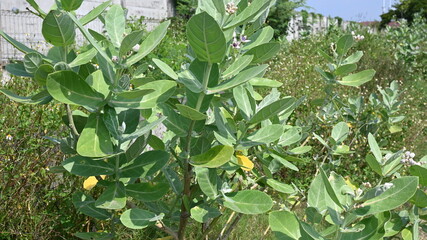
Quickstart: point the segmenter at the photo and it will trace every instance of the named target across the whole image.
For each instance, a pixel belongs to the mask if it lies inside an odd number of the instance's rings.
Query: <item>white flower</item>
[[[112,56],[111,60],[115,63],[117,63],[119,60],[118,56]]]
[[[137,52],[139,51],[140,47],[139,43],[138,45],[137,43],[132,49],[132,51]]]
[[[394,184],[392,183],[386,183],[383,185],[385,190],[387,190],[394,186]]]
[[[6,137],[6,140],[11,141],[13,140],[13,138],[9,133]]]
[[[226,6],[226,12],[231,15],[237,12],[238,8],[235,4],[236,3],[231,2],[229,3],[227,3]]]

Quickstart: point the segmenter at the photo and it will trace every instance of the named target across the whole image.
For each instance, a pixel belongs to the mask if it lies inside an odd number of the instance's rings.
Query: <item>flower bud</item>
[[[138,45],[137,43],[132,49],[132,51],[137,52],[139,51],[140,47],[139,43]]]

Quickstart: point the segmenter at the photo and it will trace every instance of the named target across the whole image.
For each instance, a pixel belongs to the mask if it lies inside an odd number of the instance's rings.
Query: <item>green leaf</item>
[[[265,10],[267,6],[269,6],[271,1],[270,0],[264,1],[266,0],[254,0],[256,1],[252,1],[252,3],[242,11],[227,24],[224,28],[225,29],[233,28],[234,27],[243,24],[256,16],[261,12]]]
[[[244,50],[248,50],[258,46],[262,44],[268,43],[274,36],[274,30],[272,27],[268,26],[267,26],[256,32],[256,33],[249,37],[250,42],[244,45],[245,46],[241,49]]]
[[[96,70],[88,76],[85,80],[86,83],[93,89],[97,92],[102,94],[102,95],[104,99],[109,95],[110,91],[110,87],[106,82],[101,70]]]
[[[106,127],[112,136],[113,137],[118,140],[120,139],[121,135],[120,131],[119,130],[119,125],[118,116],[115,109],[107,105],[105,106],[104,107],[104,114],[102,115],[104,123]]]
[[[230,161],[234,152],[234,148],[230,146],[227,146],[219,145],[212,148],[206,152],[202,154],[191,157],[190,162],[192,165],[200,167],[215,168],[219,167],[226,163]]]
[[[63,103],[77,105],[88,106],[86,107],[97,108],[102,106],[104,100],[102,94],[96,92],[76,73],[72,71],[60,71],[53,73],[49,74],[48,78],[46,83],[47,89],[54,99]]]
[[[362,58],[364,54],[363,51],[358,51],[354,53],[347,58],[343,61],[343,64],[347,65],[348,64],[353,64],[359,62],[361,58]]]
[[[324,240],[324,238],[310,225],[302,221],[299,221],[300,225],[300,229],[302,237],[301,239],[309,239],[320,240]]]
[[[66,46],[70,45],[74,43],[75,37],[75,26],[72,19],[65,13],[58,10],[53,10],[48,13],[43,22],[42,27],[42,33],[47,42],[51,43],[55,46]]]
[[[198,222],[201,223],[205,223],[209,221],[210,219],[215,218],[221,215],[222,213],[216,208],[209,207],[204,205],[200,205],[202,206],[196,206],[194,207],[190,210],[191,214],[191,218],[192,218]]]
[[[282,86],[284,84],[278,81],[265,78],[254,78],[249,81],[249,82],[252,86],[257,87],[266,87],[277,88]]]
[[[383,176],[382,169],[380,164],[374,156],[375,155],[369,154],[365,158],[368,164],[372,169],[373,170],[380,175]]]
[[[154,58],[152,60],[156,65],[158,67],[168,76],[172,78],[173,80],[177,80],[178,79],[178,75],[175,73],[173,69],[164,62],[158,59]]]
[[[344,56],[350,49],[353,45],[354,43],[353,36],[349,35],[345,35],[338,40],[337,47],[336,51],[340,57]]]
[[[362,204],[360,208],[357,209],[353,212],[360,216],[364,216],[386,211],[394,209],[400,206],[408,201],[415,193],[417,189],[418,185],[418,177],[402,177],[391,181],[392,186],[387,190],[378,196],[374,198],[368,200]]]
[[[411,202],[413,202],[415,206],[420,207],[418,208],[423,208],[427,207],[427,196],[426,192],[418,188],[415,194],[411,200]]]
[[[156,81],[150,82],[138,87],[132,91],[117,94],[110,100],[109,104],[114,107],[128,108],[141,109],[150,109],[156,107],[158,103],[164,102],[168,100],[171,95],[175,92],[176,83],[174,81],[164,80],[160,80]],[[155,90],[150,93],[146,94],[148,90]]]
[[[345,240],[352,240],[377,239],[383,239],[383,235],[378,237],[374,235],[379,231],[383,232],[382,228],[383,228],[384,223],[389,219],[384,219],[384,217],[380,217],[380,219],[376,216],[371,216],[373,217],[366,218],[364,219],[354,226],[354,229],[357,229],[359,227],[363,229],[361,230],[356,230],[353,232],[345,232],[341,234],[342,238],[340,239]],[[388,216],[389,218],[389,213],[385,212]]]
[[[277,115],[282,112],[287,112],[291,111],[293,106],[295,102],[295,98],[291,97],[286,97],[282,99],[272,103],[262,108],[257,112],[256,112],[254,116],[250,119],[249,124],[254,124],[270,118]]]
[[[242,71],[244,69],[252,62],[253,56],[251,55],[243,55],[238,58],[222,73],[222,77],[223,79],[227,79],[236,75]]]
[[[282,193],[289,194],[295,193],[295,189],[290,185],[277,181],[273,179],[267,179],[267,184],[275,190]]]
[[[382,159],[382,154],[377,142],[374,137],[370,132],[368,135],[368,141],[370,148],[371,152],[374,154],[375,158],[379,164],[381,164],[383,160]]]
[[[48,94],[46,90],[43,91],[35,95],[28,97],[24,97],[17,95],[9,90],[5,89],[0,89],[0,93],[2,93],[7,97],[12,100],[19,103],[30,104],[43,104],[47,103],[52,99],[50,95]]]
[[[148,140],[148,144],[155,150],[163,150],[163,152],[166,148],[166,147],[163,141],[158,137],[154,135],[151,135]]]
[[[327,192],[329,196],[334,202],[336,204],[341,208],[343,209],[343,207],[340,202],[333,188],[326,175],[326,174],[322,168],[320,168],[320,174],[324,185]]]
[[[158,26],[151,32],[150,33],[140,45],[140,50],[126,61],[126,65],[124,66],[128,67],[136,63],[146,56],[159,44],[166,34],[167,33],[167,29],[170,24],[170,20],[169,20],[162,23]]]
[[[129,51],[131,51],[134,46],[140,43],[144,35],[144,30],[140,30],[132,32],[124,38],[122,43],[121,44],[119,52],[119,56],[122,57],[126,55]]]
[[[69,65],[72,69],[73,68],[77,66],[83,65],[90,62],[98,53],[96,49],[95,48],[91,48],[91,49],[84,52],[78,55],[77,56]]]
[[[101,115],[96,114],[98,113],[93,113],[89,115],[87,123],[80,136],[77,143],[77,152],[81,155],[87,157],[104,157],[113,154],[113,144],[109,132],[104,123]]]
[[[128,228],[135,229],[143,229],[155,223],[155,221],[150,220],[156,217],[154,213],[141,209],[136,208],[132,208],[127,210],[121,215],[120,220],[124,226]]]
[[[367,70],[365,70],[358,73],[352,74],[342,78],[342,81],[337,81],[342,85],[358,87],[367,82],[371,81],[374,76],[376,72],[375,70],[371,69]]]
[[[106,189],[96,201],[94,205],[98,208],[107,209],[121,209],[125,207],[126,205],[126,200],[125,187],[123,183],[121,182],[115,182],[115,183],[106,188]]]
[[[252,55],[254,56],[252,62],[254,64],[265,62],[273,57],[279,52],[281,47],[280,43],[265,43],[251,49],[244,54],[247,55]]]
[[[24,53],[25,54],[32,52],[39,53],[39,52],[26,46],[20,42],[16,40],[1,30],[0,31],[0,36],[1,36],[7,41],[11,44],[18,50]]]
[[[308,152],[311,151],[312,147],[310,146],[302,146],[294,148],[288,151],[290,152],[290,153],[298,155],[299,154],[303,154]]]
[[[335,70],[335,74],[338,76],[341,76],[346,75],[356,70],[357,69],[357,65],[355,64],[345,64],[347,65],[343,65],[339,67]]]
[[[195,170],[196,175],[198,184],[199,184],[200,188],[204,194],[208,197],[213,200],[217,198],[218,196],[218,181],[217,170],[215,169],[210,168],[196,167]]]
[[[46,81],[49,74],[54,72],[55,71],[53,67],[51,65],[47,64],[44,64],[40,65],[34,74],[34,78],[41,86],[45,86],[46,85]]]
[[[155,150],[157,151],[151,151],[145,152],[141,155],[128,164],[125,165],[120,168],[120,177],[148,177],[153,175],[164,167],[169,160],[169,153],[162,151]]]
[[[277,161],[285,167],[295,171],[299,171],[299,169],[293,164],[288,161],[288,160],[281,156],[271,153],[270,155]],[[289,157],[288,155],[287,158]]]
[[[81,192],[77,192],[73,194],[72,199],[73,204],[77,210],[77,211],[81,212],[86,215],[92,217],[103,220],[110,219],[111,215],[107,210],[101,209],[95,207],[95,200],[89,195],[87,195]]]
[[[243,112],[243,117],[246,119],[250,118],[253,114],[254,109],[255,107],[250,98],[246,89],[243,85],[239,85],[239,86],[233,88],[233,96],[238,108]]]
[[[419,177],[419,181],[421,185],[426,186],[427,186],[427,168],[420,166],[411,166],[409,169],[410,173],[415,176],[417,176]]]
[[[292,213],[288,211],[274,211],[269,214],[269,224],[271,228],[277,239],[282,240],[290,240],[294,239],[296,240],[300,239],[301,235],[299,226],[299,222],[295,215]]]
[[[254,77],[264,72],[268,65],[262,65],[258,66],[255,66],[245,70],[241,72],[234,77],[229,80],[225,81],[214,87],[209,88],[206,92],[206,94],[214,94],[234,87],[242,84],[250,80]]]
[[[166,195],[169,190],[169,185],[170,184],[161,182],[159,183],[142,183],[130,184],[126,186],[126,195],[131,197],[137,200],[145,202],[149,202],[156,201],[160,199]]]
[[[279,139],[281,136],[284,130],[282,125],[278,124],[272,124],[274,125],[269,125],[261,128],[253,133],[247,137],[247,139],[254,143],[261,144],[267,144],[275,141]]]
[[[114,238],[114,235],[110,233],[100,232],[79,232],[74,234],[77,237],[81,239],[88,240],[109,240]]]
[[[25,1],[31,5],[31,7],[32,7],[39,13],[42,18],[43,18],[47,15],[46,14],[39,6],[34,0],[27,0]]]
[[[162,107],[163,113],[167,117],[164,122],[164,124],[167,128],[169,130],[176,134],[179,137],[185,137],[188,135],[188,131],[190,124],[190,123],[189,119],[185,118],[177,113],[173,110],[168,107],[164,107],[163,109]]]
[[[61,4],[63,9],[67,11],[72,11],[76,10],[80,7],[83,2],[83,0],[61,0]]]
[[[265,193],[260,191],[254,190],[244,190],[242,191],[225,194],[224,199],[224,206],[236,212],[246,214],[259,214],[264,213],[270,210],[273,206],[273,202],[271,198]]]
[[[220,63],[224,57],[226,52],[226,40],[222,31],[215,19],[211,17],[208,13],[203,12],[194,16],[188,21],[187,26],[187,37],[190,45],[196,54],[198,59],[209,63]]]
[[[181,115],[189,119],[194,120],[203,120],[207,119],[207,115],[204,114],[188,106],[180,104],[177,104],[176,106],[178,110],[179,110]]]
[[[347,137],[349,133],[349,128],[346,122],[340,122],[334,126],[332,130],[331,136],[335,141],[338,144],[342,143]]]
[[[123,39],[125,31],[125,15],[124,11],[120,5],[114,4],[116,5],[112,5],[108,11],[105,16],[105,28],[110,38],[112,43],[115,47],[120,48],[121,43]]]
[[[27,54],[24,57],[23,63],[26,71],[27,72],[31,74],[34,74],[39,67],[43,62],[42,56],[41,55],[37,53],[32,52]]]
[[[90,158],[79,156],[74,156],[63,161],[61,165],[69,172],[75,175],[82,176],[88,176],[86,177],[92,176],[109,175],[113,175],[115,171],[114,167],[108,163],[101,160],[93,160]]]
[[[148,138],[150,138],[154,135],[151,135],[151,132],[148,132],[148,133],[137,138],[132,143],[125,151],[126,151],[125,154],[127,161],[130,161],[134,159],[140,155],[144,151],[146,147],[148,142]]]
[[[17,76],[26,77],[32,77],[32,74],[28,73],[26,70],[24,65],[20,63],[14,63],[10,64],[7,64],[5,68],[6,70],[7,71],[13,75]]]
[[[84,15],[83,17],[79,19],[80,22],[83,26],[89,23],[94,20],[100,15],[102,14],[107,7],[111,4],[111,0],[104,2],[95,8],[91,10],[88,14]]]
[[[298,127],[292,127],[292,128],[283,133],[278,143],[279,145],[284,146],[288,146],[293,144],[301,140],[302,136],[301,137],[300,131]]]

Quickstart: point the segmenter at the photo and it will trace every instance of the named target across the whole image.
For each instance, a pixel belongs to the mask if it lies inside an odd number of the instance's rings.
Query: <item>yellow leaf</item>
[[[240,169],[247,171],[251,171],[253,169],[254,165],[254,163],[250,160],[249,159],[249,158],[243,155],[237,155],[238,164],[244,166]]]
[[[90,176],[92,177],[89,177],[85,180],[83,184],[83,188],[87,190],[91,190],[97,183],[98,181],[95,176]],[[107,178],[106,177],[106,175],[101,175],[100,177],[103,179]]]
[[[345,179],[346,184],[352,189],[355,190],[357,190],[358,187],[352,182],[349,176],[346,176]]]
[[[353,128],[353,125],[351,123],[347,123],[347,125],[349,128]]]

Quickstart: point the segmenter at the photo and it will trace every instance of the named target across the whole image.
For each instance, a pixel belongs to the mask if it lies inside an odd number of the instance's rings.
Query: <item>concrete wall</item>
[[[30,47],[35,48],[43,52],[49,48],[41,34],[41,30],[42,20],[36,16],[27,11],[26,8],[31,8],[29,4],[24,0],[0,0],[0,29],[19,41]],[[144,16],[147,30],[153,29],[162,19],[173,16],[174,12],[173,0],[113,0],[113,4],[119,4],[128,10],[128,16]],[[0,37],[0,64],[9,59],[22,59],[23,54],[13,48],[14,47]],[[77,12],[77,16],[82,16],[106,0],[85,0]],[[36,0],[41,8],[47,13],[55,1],[53,0]],[[99,20],[94,21],[86,26],[99,32],[103,31],[103,26]],[[77,44],[83,44],[84,38],[78,30],[77,33]],[[11,12],[14,8],[19,10],[18,14]]]

